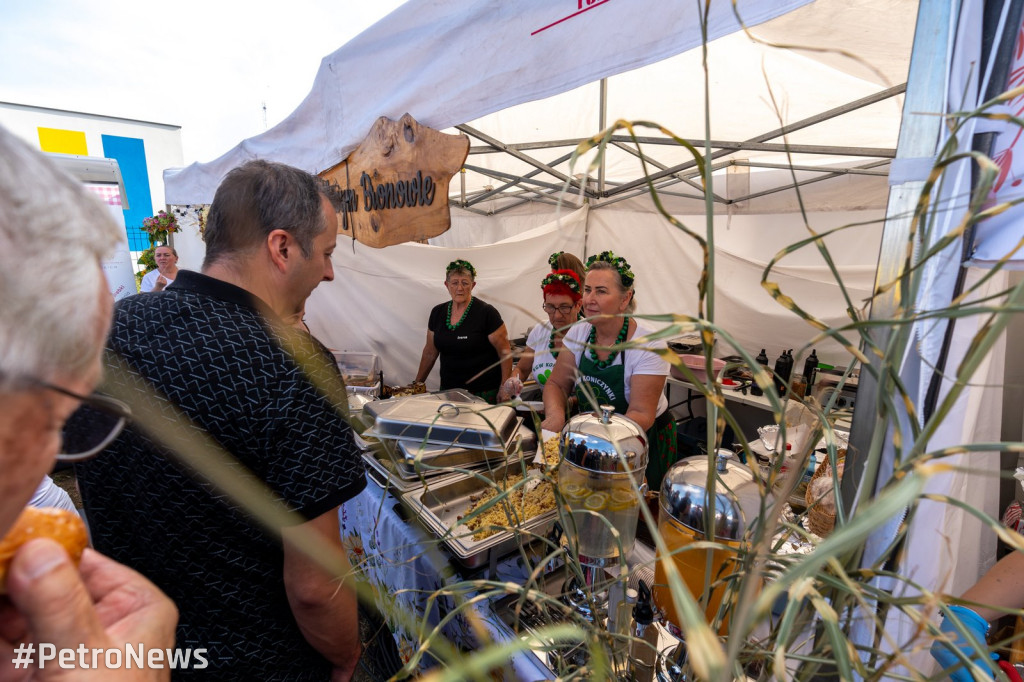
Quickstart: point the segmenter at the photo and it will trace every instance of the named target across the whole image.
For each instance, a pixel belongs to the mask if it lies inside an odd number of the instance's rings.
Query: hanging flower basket
[[[179,231],[180,228],[176,218],[173,214],[169,214],[165,211],[161,210],[159,213],[143,220],[143,225],[140,229],[148,233],[151,244],[167,244],[168,235]]]

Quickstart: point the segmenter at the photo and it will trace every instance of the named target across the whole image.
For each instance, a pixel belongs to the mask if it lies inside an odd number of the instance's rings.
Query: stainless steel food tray
[[[371,479],[383,489],[391,491],[396,496],[413,491],[423,489],[425,484],[433,485],[435,483],[464,476],[461,472],[442,471],[433,476],[426,476],[409,480],[404,479],[388,469],[382,461],[378,458],[376,450],[363,451],[363,458],[367,466],[367,472]]]
[[[363,450],[363,457],[367,464],[371,478],[380,486],[401,493],[422,488],[428,481],[432,483],[438,480],[464,476],[466,470],[473,471],[497,467],[506,464],[518,463],[522,458],[530,461],[534,458],[537,448],[536,435],[526,425],[520,425],[516,435],[511,441],[507,453],[483,452],[499,457],[468,464],[449,464],[442,468],[436,464],[416,470],[415,462],[407,462],[398,450],[396,441],[389,440],[375,441]]]
[[[458,524],[458,518],[466,514],[472,503],[469,497],[481,494],[492,486],[488,481],[500,480],[507,471],[513,474],[525,472],[526,462],[506,465],[487,472],[481,472],[476,476],[461,475],[456,478],[442,481],[432,481],[429,487],[404,493],[401,498],[414,512],[425,526],[441,538],[458,562],[469,569],[486,565],[492,557],[499,558],[517,549],[521,543],[527,544],[550,531],[557,517],[557,510],[551,510],[524,522],[515,530],[501,531],[479,541],[474,540],[472,532]]]
[[[425,393],[386,399],[380,399],[364,404],[362,409],[372,423],[380,416],[397,409],[402,405],[411,402],[422,402],[433,403],[435,406],[446,402],[477,404],[485,405],[486,401],[461,389],[452,389],[435,393]]]
[[[507,406],[492,406],[485,403],[470,403],[430,400],[413,400],[406,398],[388,410],[377,414],[373,428],[367,433],[373,437],[413,441],[441,445],[455,445],[484,450],[504,450],[517,425],[515,409]],[[374,403],[368,403],[365,409]]]
[[[537,437],[534,431],[523,423],[521,418],[516,420],[517,428],[507,442],[505,451],[468,448],[450,444],[444,445],[431,444],[420,441],[394,441],[397,445],[398,455],[396,463],[397,473],[405,478],[416,478],[421,473],[433,472],[437,467],[462,468],[474,467],[488,461],[497,462],[522,456],[529,457],[537,451]]]

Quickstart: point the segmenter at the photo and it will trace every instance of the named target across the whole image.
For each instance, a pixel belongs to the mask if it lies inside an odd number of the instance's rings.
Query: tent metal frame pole
[[[470,204],[477,203],[506,191],[506,190],[519,185],[522,179],[518,179],[506,183],[500,187],[479,194]],[[559,157],[548,164],[552,166],[556,166],[571,158],[572,152]],[[522,176],[522,178],[532,178],[544,171],[538,168]]]
[[[607,78],[600,79],[599,106],[599,116],[598,127],[599,131],[604,131],[607,124]],[[598,193],[603,196],[605,188],[606,155],[602,155],[600,161],[598,172]]]
[[[959,13],[958,4],[945,0],[920,0],[897,152],[899,159],[929,159],[934,157],[943,119],[924,112],[943,112],[947,77],[949,46],[954,37],[951,33],[954,13]],[[883,450],[878,480],[865,481],[866,458],[876,431],[880,428],[901,429],[895,414],[886,424],[878,422],[879,383],[872,371],[861,371],[858,384],[856,408],[854,412],[844,470],[840,485],[844,516],[851,515],[859,503],[868,502],[891,476],[892,468],[884,463],[893,456]],[[881,241],[874,289],[899,277],[903,269],[915,209],[924,185],[922,181],[912,180],[891,187]],[[874,566],[880,551],[891,543],[891,524],[884,524],[870,534],[864,545],[860,561],[860,566]],[[898,286],[872,298],[869,314],[871,320],[890,319],[900,305]],[[872,647],[879,635],[867,623],[870,616],[865,614],[863,619],[853,619],[849,627],[849,638],[852,645],[863,651]],[[886,349],[894,330],[887,326],[875,326],[868,331],[877,347]],[[868,351],[872,369],[880,376],[886,370],[882,359]],[[835,669],[825,666],[814,679],[835,679]],[[816,632],[816,639],[826,636],[820,628]]]
[[[794,189],[819,182],[839,177],[847,174],[846,169],[837,169],[839,170],[823,171],[827,173],[819,177],[811,178],[786,185],[777,187],[759,192],[750,194],[730,200],[729,203],[735,203],[752,199],[790,189]],[[874,162],[876,165],[888,163],[888,161]],[[888,175],[888,173],[881,173],[881,175]]]
[[[626,200],[649,193],[649,189],[645,183],[644,187],[636,189],[627,194],[621,195],[614,190],[607,191],[605,195],[612,198],[604,199],[596,206],[602,207],[615,203],[619,201]],[[669,186],[684,181],[675,175],[668,178],[669,182],[664,182],[665,178],[658,180],[652,180],[656,191],[660,191],[662,187]],[[728,160],[712,165],[711,172],[714,172],[726,168],[732,165],[732,161]],[[703,201],[704,197],[703,192],[699,195],[685,198],[692,198]],[[720,203],[729,203],[727,199],[722,199]],[[700,174],[694,171],[693,176],[695,177]]]
[[[516,149],[511,148],[505,145],[496,139],[466,124],[456,126],[456,128],[491,145],[504,151],[514,157],[528,164],[546,172],[564,182],[568,182],[573,186],[580,187],[579,181],[532,157]],[[590,194],[589,190],[585,190]]]
[[[733,152],[725,150],[734,144],[737,146],[733,151],[745,150],[760,151],[780,151],[788,153],[820,153],[839,156],[884,156],[890,158],[895,155],[895,150],[871,150],[867,148],[822,147],[813,145],[763,145],[764,141],[820,123],[905,92],[907,83],[904,83],[804,119],[795,123],[767,132],[741,143],[724,143],[712,140],[708,145],[720,150],[712,154],[712,158],[718,158]],[[683,170],[695,166],[692,161],[671,170]],[[675,143],[671,140],[662,139],[660,143]],[[635,181],[633,186],[642,183],[643,179]],[[706,143],[702,140],[696,142],[702,146]],[[663,177],[668,171],[662,171],[659,177]],[[637,138],[641,142],[648,138]]]
[[[888,160],[874,163],[870,166],[845,168],[830,168],[818,166],[802,165],[791,165],[745,161],[735,160],[733,166],[757,168],[802,171],[853,175],[861,175],[883,177],[888,177],[889,170],[872,170],[873,166],[888,164]]]
[[[791,154],[820,154],[834,156],[863,157],[885,158],[890,159],[895,157],[896,149],[885,149],[810,145],[760,144],[735,143],[735,148],[730,148],[731,143],[716,143],[711,145],[721,150],[711,154],[713,160],[740,150],[761,151],[770,151]],[[689,161],[650,175],[648,179],[657,180],[695,167],[696,161]],[[609,190],[605,195],[610,196],[616,193],[630,190],[646,184],[648,178],[641,178],[624,184],[613,190]]]
[[[608,181],[606,175],[606,159],[601,158],[595,190],[555,168],[573,156],[571,151],[546,164],[524,152],[532,150],[577,146],[584,138],[506,144],[467,124],[455,127],[485,144],[470,148],[469,154],[505,153],[532,166],[535,170],[523,175],[487,171],[475,166],[465,167],[506,183],[483,194],[463,198],[461,205],[465,207],[496,197],[507,196],[507,189],[528,184],[552,189],[554,184],[532,179],[543,172],[579,190],[582,185],[584,197],[599,200],[600,207],[646,192],[648,179],[657,187],[666,187],[681,181],[700,192],[704,190],[692,180],[698,174],[686,172],[695,168],[695,161],[690,161],[671,167],[645,154],[645,159],[659,170],[648,177],[616,184]],[[877,158],[889,160],[896,156],[896,149],[882,148],[772,143],[767,141],[817,124],[905,93],[908,85],[903,83],[781,127],[766,132],[744,141],[710,140],[709,146],[716,150],[711,154],[710,161],[742,151],[754,151],[850,157],[854,159]],[[825,173],[822,177],[789,184],[736,200],[713,195],[713,202],[725,205],[798,187],[807,184],[848,174],[885,175],[884,171],[873,171],[871,165],[858,165],[825,169],[807,165],[795,166],[734,160],[727,162],[754,168],[779,168]],[[610,140],[616,147],[635,156],[640,155],[633,145],[678,145],[674,140],[664,137],[613,135]],[[607,126],[607,82],[601,81],[599,123],[602,130]],[[521,198],[512,204],[484,213],[489,216],[529,200]],[[545,192],[526,188],[538,197],[545,197]],[[691,144],[705,146],[705,140],[690,140]],[[676,180],[666,183],[658,182],[670,177]]]
[[[577,210],[581,206],[571,202],[559,201],[556,197],[562,192],[552,192],[548,193],[542,192],[535,192],[538,196],[530,198],[521,198],[500,207],[494,209],[490,214],[498,214],[524,204],[531,203],[542,203],[556,206],[560,205],[567,206],[573,210]]]
[[[559,190],[563,189],[563,184],[547,182],[491,169],[487,169],[482,167],[466,164],[465,168],[480,174],[497,180],[508,181],[512,180],[524,186],[523,189],[530,189],[527,185],[534,185],[548,189]]]
[[[555,140],[524,143],[510,143],[504,146],[509,149],[514,149],[520,151],[529,151],[562,147],[575,147],[585,138],[575,138],[571,139]],[[499,153],[507,150],[491,145],[479,145],[470,147],[469,155]]]
[[[692,180],[692,176],[688,176],[678,173],[671,176],[686,184],[697,191],[703,193],[703,187]],[[638,158],[642,158],[640,152],[631,146],[621,142],[612,142],[616,147]],[[642,155],[643,160],[661,170],[667,170],[669,167],[646,153]],[[724,202],[725,198],[715,194],[715,201]],[[624,183],[615,183],[616,187]]]
[[[801,144],[788,145],[784,143],[774,143],[746,141],[712,140],[710,146],[719,150],[716,154],[716,158],[722,154],[743,151],[759,151],[782,152],[793,150],[808,154],[877,157],[892,157],[896,151],[891,148],[855,147]],[[575,147],[586,138],[581,139],[561,141],[557,143],[538,143],[508,144],[501,148],[490,146],[471,147],[470,155],[481,154],[522,152],[524,150],[546,149],[554,147]],[[671,138],[639,136],[634,140],[631,136],[613,135],[608,141],[629,144],[657,145],[679,147],[678,143]],[[691,145],[704,144],[703,140],[687,140]],[[535,165],[536,161],[531,159],[528,163]]]

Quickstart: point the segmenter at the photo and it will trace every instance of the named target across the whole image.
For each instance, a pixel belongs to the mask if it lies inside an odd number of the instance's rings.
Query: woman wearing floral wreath
[[[575,271],[567,269],[556,269],[549,273],[541,282],[544,303],[542,307],[549,319],[534,326],[526,341],[527,350],[521,355],[509,379],[503,384],[497,398],[501,402],[509,400],[519,395],[523,387],[523,382],[532,377],[542,389],[551,373],[558,355],[563,346],[563,338],[570,325],[576,322],[581,308],[581,278]]]
[[[623,344],[646,336],[654,331],[637,323],[630,314],[635,310],[634,276],[625,259],[607,251],[589,259],[582,295],[583,312],[587,320],[576,324],[565,334],[564,345],[569,352],[560,354],[544,389],[545,418],[541,427],[559,432],[566,422],[571,395],[577,399],[581,411],[597,410],[598,405],[612,405],[616,412],[631,419],[647,432],[649,445],[648,483],[654,490],[676,457],[675,423],[669,412],[664,388],[669,369],[668,363],[647,348],[657,347],[656,343]]]
[[[441,361],[440,372],[440,389],[464,388],[492,403],[496,400],[498,389],[509,376],[512,368],[512,360],[506,328],[498,311],[492,306],[471,295],[475,285],[476,270],[469,262],[459,259],[447,265],[445,285],[452,300],[435,306],[430,312],[426,341],[414,383],[424,383],[439,356]]]

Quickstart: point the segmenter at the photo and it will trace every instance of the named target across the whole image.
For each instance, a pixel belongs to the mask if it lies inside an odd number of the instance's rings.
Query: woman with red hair
[[[526,341],[527,349],[520,357],[508,380],[503,384],[498,396],[498,402],[510,400],[520,394],[524,382],[532,377],[542,389],[554,366],[557,356],[563,345],[563,337],[568,328],[578,320],[582,297],[580,276],[573,269],[555,269],[541,281],[544,302],[542,307],[548,318],[533,327]],[[556,253],[550,261],[555,261]]]

